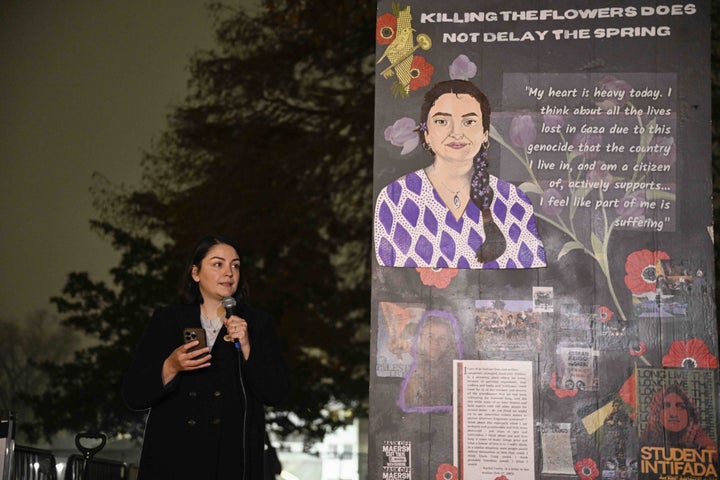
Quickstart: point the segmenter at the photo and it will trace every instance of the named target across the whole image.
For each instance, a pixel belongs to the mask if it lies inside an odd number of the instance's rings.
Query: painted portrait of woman
[[[520,269],[546,266],[545,249],[537,229],[533,206],[526,194],[514,185],[488,173],[489,124],[491,108],[488,98],[471,81],[455,79],[437,83],[425,95],[417,131],[421,145],[432,158],[432,162],[425,167],[402,176],[383,188],[376,199],[374,222],[374,240],[376,259],[381,266],[478,269]]]
[[[398,404],[404,411],[420,412],[441,411],[447,411],[452,409],[453,382],[452,373],[453,360],[462,358],[462,346],[456,320],[450,313],[438,311],[431,311],[425,313],[418,326],[418,330],[414,338],[412,350],[413,362],[401,386]]]

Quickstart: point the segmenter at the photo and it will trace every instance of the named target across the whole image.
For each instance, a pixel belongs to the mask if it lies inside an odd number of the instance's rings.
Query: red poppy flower
[[[599,475],[599,471],[595,462],[595,461],[590,458],[585,458],[575,463],[574,468],[576,472],[581,480],[595,480]]]
[[[508,478],[504,475],[498,477],[496,477],[495,480],[508,480]]]
[[[718,368],[718,358],[710,352],[708,347],[705,342],[696,338],[686,341],[674,341],[670,346],[668,353],[663,356],[662,363],[664,367],[695,368]]]
[[[438,269],[417,267],[416,270],[420,275],[421,282],[425,285],[432,286],[439,288],[446,288],[454,277],[458,274],[458,269],[450,268],[442,268]]]
[[[572,397],[578,394],[578,390],[574,390],[563,389],[557,388],[557,377],[556,372],[553,372],[551,378],[550,387],[555,393],[558,398]]]
[[[376,40],[379,45],[388,45],[394,40],[397,30],[397,19],[392,13],[386,13],[378,18],[376,24]]]
[[[608,307],[602,306],[598,309],[597,313],[600,322],[604,323],[609,322],[612,318],[614,314],[612,310],[611,311]]]
[[[629,350],[630,355],[633,356],[638,357],[643,356],[645,352],[646,354],[647,348],[645,342],[638,342],[637,344],[631,345],[631,347]]]
[[[657,273],[657,266],[661,260],[666,260],[670,258],[667,253],[660,251],[653,252],[646,249],[632,252],[627,258],[625,268],[626,272],[625,283],[632,293],[638,295],[656,290]]]
[[[413,58],[411,66],[410,74],[412,78],[409,86],[410,90],[417,90],[426,86],[430,83],[434,70],[433,65],[426,61],[424,57],[415,55]]]
[[[435,480],[458,480],[458,469],[453,465],[445,463],[439,465],[435,476]]]

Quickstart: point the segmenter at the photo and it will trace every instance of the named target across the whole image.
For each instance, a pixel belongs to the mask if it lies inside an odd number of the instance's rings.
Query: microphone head
[[[223,306],[226,310],[230,310],[236,306],[237,304],[237,300],[236,302],[235,298],[230,296],[231,297],[226,297],[222,300],[222,304]]]

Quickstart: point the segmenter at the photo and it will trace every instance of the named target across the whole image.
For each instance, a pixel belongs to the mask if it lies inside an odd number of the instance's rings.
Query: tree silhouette
[[[32,412],[27,403],[27,399],[41,392],[48,381],[47,374],[38,366],[38,362],[63,362],[70,358],[73,352],[80,344],[81,337],[68,328],[61,325],[56,315],[43,310],[37,310],[27,315],[22,323],[7,319],[0,319],[0,392],[0,411],[13,411],[19,423],[32,423],[33,417]]]
[[[52,376],[51,386],[33,402],[40,421],[32,428],[48,437],[63,428],[76,431],[91,428],[109,433],[141,434],[142,420],[123,406],[118,392],[121,378],[154,306],[177,300],[177,282],[185,257],[198,237],[208,233],[223,233],[238,239],[250,288],[250,303],[274,314],[296,385],[288,409],[294,416],[275,411],[274,423],[283,433],[297,429],[315,436],[349,421],[348,411],[364,416],[367,408],[369,335],[369,272],[372,202],[372,153],[375,2],[325,2],[313,0],[306,2],[266,2],[257,17],[215,4],[217,48],[194,54],[188,96],[169,116],[167,128],[143,156],[143,181],[139,187],[127,187],[99,177],[95,197],[99,218],[92,223],[123,254],[119,265],[112,270],[114,286],[93,282],[85,273],[70,274],[62,296],[54,299],[66,324],[94,336],[97,344],[78,353],[71,363],[44,366]]]

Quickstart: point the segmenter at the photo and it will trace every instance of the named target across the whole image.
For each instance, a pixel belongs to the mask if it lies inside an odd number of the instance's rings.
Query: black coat
[[[225,327],[221,328],[212,350],[211,367],[179,373],[172,382],[162,386],[162,363],[183,341],[183,328],[201,327],[199,303],[187,305],[177,305],[156,311],[139,345],[136,356],[124,378],[122,394],[129,407],[136,410],[150,409],[146,425],[139,470],[138,480],[160,480],[205,479],[212,480],[239,479],[245,458],[246,480],[263,479],[264,423],[264,405],[276,405],[283,401],[289,390],[289,376],[271,319],[267,314],[244,305],[238,307],[238,316],[247,320],[251,349],[249,358],[245,361],[231,342],[224,341]],[[239,374],[239,360],[242,364],[242,375],[247,404],[244,446],[243,435],[244,399]]]

